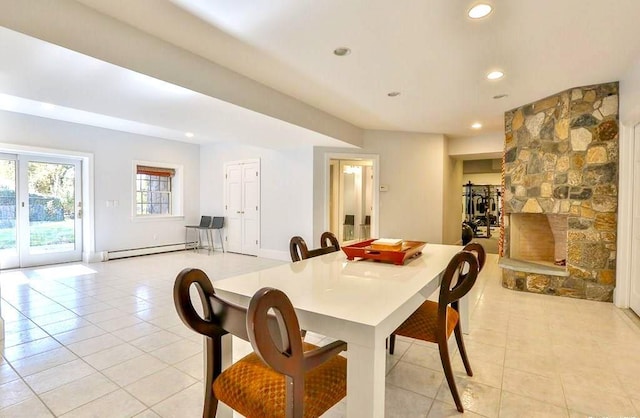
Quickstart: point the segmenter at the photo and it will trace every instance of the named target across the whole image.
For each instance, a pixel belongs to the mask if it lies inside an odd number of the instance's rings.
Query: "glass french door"
[[[28,155],[18,155],[11,158],[0,158],[0,259],[2,268],[24,267],[82,260],[82,238],[81,165],[80,161],[75,160]]]
[[[0,269],[19,267],[17,231],[18,230],[17,219],[17,156],[4,154],[0,154]]]

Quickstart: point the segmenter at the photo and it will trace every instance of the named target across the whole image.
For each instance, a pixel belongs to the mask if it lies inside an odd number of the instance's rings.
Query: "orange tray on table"
[[[379,261],[391,262],[397,265],[403,265],[407,260],[420,255],[423,248],[427,242],[415,241],[403,241],[401,249],[388,249],[390,250],[378,249],[381,247],[372,248],[371,243],[377,239],[371,239],[343,247],[341,248],[347,256],[347,260],[354,260],[356,257],[365,259],[369,259]]]

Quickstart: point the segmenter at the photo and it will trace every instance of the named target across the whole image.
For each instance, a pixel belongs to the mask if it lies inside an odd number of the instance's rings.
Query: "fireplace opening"
[[[567,216],[555,214],[517,213],[510,216],[510,227],[509,257],[513,259],[541,264],[558,266],[562,267],[566,266],[567,250]]]

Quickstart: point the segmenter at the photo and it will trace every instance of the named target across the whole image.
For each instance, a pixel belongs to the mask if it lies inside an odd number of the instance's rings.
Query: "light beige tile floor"
[[[278,261],[231,254],[182,252],[92,264],[71,264],[1,272],[2,314],[6,322],[0,361],[0,417],[199,417],[202,403],[202,346],[200,337],[187,329],[178,319],[172,303],[172,284],[177,273],[184,267],[201,267],[215,280],[277,265]],[[467,377],[455,348],[451,348],[458,387],[466,409],[465,417],[536,417],[639,416],[640,404],[640,321],[627,311],[616,309],[612,304],[520,293],[501,288],[496,256],[491,256],[471,295],[471,331],[465,338],[474,376]],[[457,415],[439,360],[436,345],[398,337],[395,355],[387,357],[386,417],[443,417]],[[324,415],[328,417],[344,417],[344,401]],[[324,337],[309,333],[307,340],[323,344]],[[236,344],[236,357],[248,347]]]

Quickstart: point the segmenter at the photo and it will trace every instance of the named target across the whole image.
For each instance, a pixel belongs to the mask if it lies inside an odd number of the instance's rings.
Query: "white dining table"
[[[214,288],[220,295],[241,305],[248,306],[249,301],[256,291],[264,287],[272,287],[282,290],[290,299],[298,316],[300,326],[304,329],[347,342],[347,417],[384,417],[386,361],[386,338],[438,288],[441,276],[451,258],[461,250],[461,246],[427,244],[420,255],[402,265],[397,265],[369,260],[347,260],[345,254],[341,251],[293,263],[283,265],[214,282]],[[468,322],[468,309],[463,300],[460,307],[463,324]],[[225,348],[231,348],[228,341]]]

